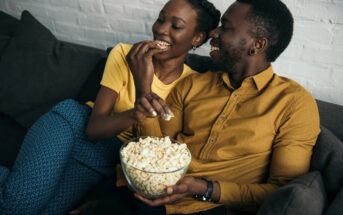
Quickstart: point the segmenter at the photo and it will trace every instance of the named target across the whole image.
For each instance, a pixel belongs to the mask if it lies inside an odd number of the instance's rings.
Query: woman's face
[[[168,43],[168,49],[164,52],[160,54],[153,56],[158,59],[165,59],[176,58],[187,53],[192,47],[192,42],[196,35],[197,19],[197,13],[186,0],[169,0],[164,7],[160,12],[158,18],[155,22],[152,27],[152,31],[154,36],[154,40],[159,40]]]

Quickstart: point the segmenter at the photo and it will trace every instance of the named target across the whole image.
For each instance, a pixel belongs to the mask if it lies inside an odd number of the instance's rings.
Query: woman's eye
[[[172,25],[173,28],[177,30],[181,29],[182,28],[176,25]]]
[[[159,18],[158,17],[157,22],[162,23],[163,23],[163,19]]]

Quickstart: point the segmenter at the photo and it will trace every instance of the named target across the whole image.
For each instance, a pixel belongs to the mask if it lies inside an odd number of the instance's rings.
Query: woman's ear
[[[205,40],[206,36],[205,32],[199,32],[193,37],[192,44],[193,47],[197,47],[203,44]]]

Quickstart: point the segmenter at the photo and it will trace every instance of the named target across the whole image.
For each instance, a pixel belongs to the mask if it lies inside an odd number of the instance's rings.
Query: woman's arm
[[[119,94],[113,90],[106,87],[102,86],[97,96],[94,107],[87,125],[86,132],[88,138],[93,140],[110,139],[114,137],[122,131],[126,129],[136,122],[141,121],[145,119],[145,114],[142,113],[135,108],[129,110],[124,112],[118,113],[112,116],[111,115],[114,106],[117,98]]]

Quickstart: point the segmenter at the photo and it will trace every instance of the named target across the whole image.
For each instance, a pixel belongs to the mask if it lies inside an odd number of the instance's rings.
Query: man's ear
[[[249,55],[253,55],[264,52],[266,51],[268,44],[268,40],[265,38],[256,38],[252,47],[249,51]]]
[[[203,44],[206,38],[206,36],[205,32],[199,32],[193,37],[192,44],[193,48],[194,46],[197,47]]]

